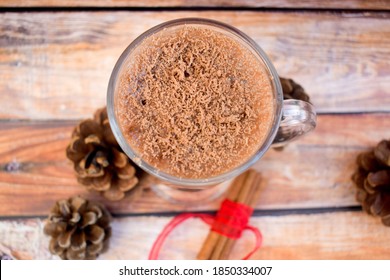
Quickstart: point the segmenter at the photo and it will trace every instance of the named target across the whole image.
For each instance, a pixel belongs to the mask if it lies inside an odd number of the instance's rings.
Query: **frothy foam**
[[[118,92],[119,90],[118,113],[120,127],[130,145],[140,158],[163,172],[183,178],[207,178],[222,174],[238,166],[248,160],[257,151],[268,135],[274,115],[274,107],[271,83],[264,67],[255,55],[248,48],[231,36],[209,28],[187,25],[181,27],[165,29],[145,39],[131,54],[119,79]]]

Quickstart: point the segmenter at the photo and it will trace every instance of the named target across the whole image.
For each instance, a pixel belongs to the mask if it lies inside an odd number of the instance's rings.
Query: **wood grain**
[[[314,132],[289,145],[281,152],[271,150],[253,167],[262,173],[265,181],[262,193],[256,209],[283,209],[325,207],[338,207],[356,205],[353,188],[350,177],[355,167],[355,158],[358,153],[374,145],[383,138],[389,138],[390,114],[359,114],[355,115],[324,115],[318,117],[318,126]],[[156,196],[149,188],[153,182],[148,179],[141,181],[146,189],[143,197],[132,203],[125,199],[120,202],[109,203],[96,194],[88,193],[75,179],[71,164],[65,157],[65,148],[69,141],[71,132],[76,122],[55,122],[2,122],[0,128],[0,216],[20,216],[45,215],[56,200],[65,198],[78,194],[101,201],[115,214],[166,212],[188,210],[216,210],[219,204],[219,200],[196,207],[170,204]]]
[[[368,1],[364,0],[346,0],[342,1],[336,0],[328,0],[324,1],[318,0],[228,0],[230,1],[222,0],[199,0],[195,1],[191,0],[151,0],[147,1],[129,0],[85,0],[87,1],[71,0],[60,1],[52,0],[25,0],[21,1],[5,0],[0,0],[0,7],[86,7],[176,7],[236,7],[259,8],[263,7],[270,8],[303,8],[326,9],[355,9],[390,10],[390,2],[387,0],[372,0]]]
[[[110,12],[29,13],[28,17],[23,13],[0,13],[0,103],[5,105],[0,108],[0,119],[76,119],[88,117],[92,111],[106,103],[106,89],[111,71],[117,59],[126,46],[141,33],[151,27],[170,19],[186,17],[201,17],[215,19],[235,26],[251,36],[269,55],[281,76],[291,77],[303,85],[310,95],[319,112],[390,112],[390,28],[389,13],[346,13],[288,12],[203,11],[151,12]]]
[[[251,259],[390,259],[390,236],[386,227],[382,225],[378,219],[361,212],[341,212],[310,215],[296,215],[252,217],[250,223],[261,230],[264,238],[262,248],[253,255]],[[170,217],[142,217],[115,218],[112,224],[113,231],[109,250],[100,256],[100,259],[146,259],[153,243],[158,234],[169,221]],[[16,255],[26,259],[58,259],[47,251],[49,238],[43,234],[44,221],[40,219],[27,219],[29,220],[0,221],[0,239],[4,247],[9,248]],[[160,259],[195,259],[209,228],[199,220],[195,219],[187,221],[172,232],[161,250]],[[253,248],[253,237],[250,233],[244,232],[243,237],[237,242],[230,259],[240,259]]]

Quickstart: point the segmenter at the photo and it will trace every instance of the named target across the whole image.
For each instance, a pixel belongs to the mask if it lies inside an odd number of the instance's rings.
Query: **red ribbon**
[[[222,203],[221,207],[217,214],[214,222],[211,229],[216,232],[220,234],[228,237],[233,239],[237,239],[241,237],[242,232],[248,224],[249,219],[253,212],[253,208],[243,204],[231,201],[232,200],[225,199]]]
[[[253,211],[253,209],[246,205],[234,202],[226,199],[223,202],[220,209],[215,217],[209,214],[191,213],[186,213],[180,214],[172,219],[164,228],[157,238],[153,245],[148,258],[150,260],[157,260],[159,253],[164,242],[170,233],[181,223],[190,218],[199,218],[207,224],[210,225],[212,230],[217,232],[230,238],[236,239],[240,237],[243,230],[250,230],[255,236],[255,247],[242,259],[245,260],[249,259],[261,246],[262,242],[262,236],[260,231],[255,227],[248,225],[248,221]]]

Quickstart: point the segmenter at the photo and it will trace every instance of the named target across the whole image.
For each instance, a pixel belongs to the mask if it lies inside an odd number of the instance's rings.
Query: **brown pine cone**
[[[304,90],[302,86],[296,83],[291,79],[288,79],[280,77],[280,81],[282,86],[283,94],[284,99],[296,99],[311,103],[310,102],[310,98],[306,92]]]
[[[358,170],[353,174],[352,178],[357,188],[356,198],[366,212],[376,216],[380,216],[384,225],[390,226],[390,140],[382,140],[373,150],[360,154],[357,158]]]
[[[13,255],[11,250],[5,246],[0,242],[0,260],[13,260],[16,258]]]
[[[71,142],[66,150],[66,155],[74,164],[74,168],[77,174],[78,181],[89,189],[101,192],[108,200],[119,200],[125,197],[125,194],[134,198],[138,196],[142,191],[141,187],[138,183],[138,179],[136,176],[136,170],[127,156],[121,149],[116,140],[111,130],[108,119],[106,108],[103,108],[96,111],[93,119],[88,119],[81,122],[73,131]]]
[[[105,251],[108,247],[108,241],[111,235],[111,230],[110,226],[111,216],[104,206],[86,200],[80,197],[74,197],[67,200],[58,200],[52,209],[44,228],[44,233],[52,237],[49,245],[49,249],[52,254],[58,255],[63,259],[71,260],[96,259],[99,254]]]
[[[310,103],[310,98],[306,92],[304,90],[302,86],[296,83],[291,79],[289,79],[280,77],[279,76],[282,87],[283,93],[283,98],[284,100],[291,99],[296,99]],[[284,146],[277,146],[279,147],[274,147],[274,150],[281,151],[284,149]]]

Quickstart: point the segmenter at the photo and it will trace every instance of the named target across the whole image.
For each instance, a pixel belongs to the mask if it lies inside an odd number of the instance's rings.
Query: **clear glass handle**
[[[292,99],[288,99],[283,101],[282,117],[279,129],[273,142],[272,147],[278,147],[283,146],[287,143],[298,138],[303,135],[313,130],[316,126],[316,113],[313,105],[310,104],[310,103],[299,100]]]

